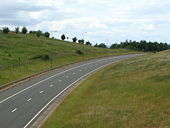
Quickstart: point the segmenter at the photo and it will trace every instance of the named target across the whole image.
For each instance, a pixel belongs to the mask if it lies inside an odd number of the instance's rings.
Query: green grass
[[[87,80],[74,90],[62,103],[55,111],[52,115],[44,124],[41,128],[169,128],[170,126],[170,50],[158,53],[151,54],[136,58],[134,58],[117,63],[105,68],[98,72],[94,74]]]
[[[112,55],[128,54],[137,53],[137,52],[131,50],[121,49],[116,49],[116,50],[97,48],[88,46],[59,40],[51,39],[43,37],[38,38],[34,35],[26,34],[27,35],[21,34],[10,33],[8,34],[3,34],[0,30],[0,85],[19,79],[40,71],[45,70],[50,68],[50,61],[44,61],[40,59],[35,60],[31,60],[31,58],[33,58],[37,56],[44,55],[46,54],[50,56],[52,55],[53,61],[53,67],[59,66],[83,60]],[[81,50],[84,54],[84,55],[77,54],[76,52],[77,50]],[[26,63],[24,62],[29,62],[28,64],[20,65],[18,64],[21,63]],[[17,66],[10,66],[12,65],[19,65]]]

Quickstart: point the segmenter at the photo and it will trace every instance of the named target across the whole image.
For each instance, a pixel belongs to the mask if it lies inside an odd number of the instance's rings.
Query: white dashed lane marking
[[[12,113],[16,111],[18,109],[16,108],[11,111]]]
[[[32,100],[32,98],[30,98],[27,100],[28,102]]]
[[[53,87],[55,85],[50,85],[50,87]]]
[[[62,80],[59,80],[60,83]]]
[[[40,91],[40,94],[44,92],[45,91]]]

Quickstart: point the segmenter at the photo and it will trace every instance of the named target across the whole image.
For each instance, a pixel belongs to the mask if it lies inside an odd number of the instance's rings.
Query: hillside
[[[150,54],[144,56],[131,59],[127,60],[117,63],[111,65],[96,73],[74,90],[64,101],[53,114],[45,123],[42,128],[104,128],[169,128],[170,126],[170,84],[170,50],[169,50],[158,53]]]
[[[136,53],[135,51],[123,49],[117,49],[115,50],[98,48],[80,44],[53,39],[42,37],[39,38],[32,34],[32,35],[28,34],[24,35],[25,34],[16,34],[11,32],[8,34],[3,34],[0,30],[0,85],[7,83],[11,81],[19,79],[40,71],[45,70],[50,68],[67,64],[93,58],[102,57],[112,55],[128,54],[132,53]]]

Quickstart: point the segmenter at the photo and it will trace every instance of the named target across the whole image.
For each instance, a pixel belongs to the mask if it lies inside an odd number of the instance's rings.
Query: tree
[[[92,46],[92,44],[88,41],[87,40],[86,45]]]
[[[130,41],[126,40],[125,42],[121,42],[120,44],[113,44],[112,43],[111,48],[115,49],[113,48],[123,48],[136,50],[141,51],[147,51],[145,52],[149,51],[154,52],[158,52],[164,50],[169,49],[169,47],[166,43],[152,42],[150,41],[148,42],[144,40],[138,41],[140,42],[135,41],[131,41],[130,39]]]
[[[112,44],[110,48],[113,49],[120,48],[117,46],[120,46],[116,44]]]
[[[49,38],[50,37],[50,33],[49,32],[45,32],[44,35],[45,37]]]
[[[3,33],[7,34],[8,33],[10,32],[9,28],[5,26],[4,28],[3,26]]]
[[[79,45],[80,44],[84,44],[84,40],[82,39],[80,40],[78,40]]]
[[[19,27],[16,27],[15,30],[16,35],[19,31]]]
[[[36,35],[38,38],[42,35],[42,31],[38,30],[36,34]]]
[[[26,34],[28,30],[26,29],[28,28],[24,27],[22,29],[22,33],[25,34]]]
[[[77,41],[77,37],[73,37],[75,38],[72,38],[73,42],[76,42]]]
[[[81,40],[78,40],[79,45],[81,42]]]
[[[66,39],[66,37],[63,33],[63,35],[61,35],[61,39],[64,40]]]
[[[107,48],[105,44],[103,43],[100,44],[96,47]]]
[[[84,39],[83,40],[82,38],[81,43],[84,44]]]
[[[98,47],[98,46],[97,42],[94,46],[94,47]]]

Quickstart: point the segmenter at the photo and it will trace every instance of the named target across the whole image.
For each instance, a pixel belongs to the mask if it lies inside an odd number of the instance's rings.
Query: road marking
[[[13,113],[18,109],[16,108],[11,111]]]
[[[83,70],[78,70],[81,71]]]
[[[50,87],[53,87],[55,85],[50,85]]]
[[[28,102],[32,100],[32,98],[30,98],[27,100]]]
[[[66,76],[66,78],[69,78],[69,76]]]
[[[73,73],[74,76],[76,73]]]
[[[0,100],[0,104],[8,100],[9,99],[10,99],[19,94],[37,85],[52,78],[57,76],[66,72],[77,68],[82,67],[86,65],[92,64],[98,62],[104,61],[109,59],[113,59],[112,60],[114,59],[112,58],[117,59],[119,60],[114,61],[116,62],[121,60],[119,59],[117,58],[123,57],[121,56],[114,56],[116,57],[109,58],[98,60],[84,64],[80,65],[76,67],[74,67],[59,73],[49,77],[34,84],[16,93],[8,97],[1,101]],[[128,55],[127,58],[123,58],[125,59],[129,59],[131,57],[136,57],[142,55],[146,55],[144,54],[134,54],[132,55]]]
[[[44,92],[45,91],[40,91],[40,94]]]
[[[27,128],[36,117],[45,109],[46,109],[46,108],[50,103],[51,105],[51,101],[52,102],[64,92],[73,85],[79,81],[83,78],[96,71],[103,67],[104,67],[108,65],[113,64],[111,63],[107,64],[106,64],[99,67],[84,75],[78,79],[68,86],[58,94],[51,100],[37,113],[24,127],[25,128]],[[117,62],[116,60],[115,62]]]
[[[60,83],[62,80],[59,80]]]

